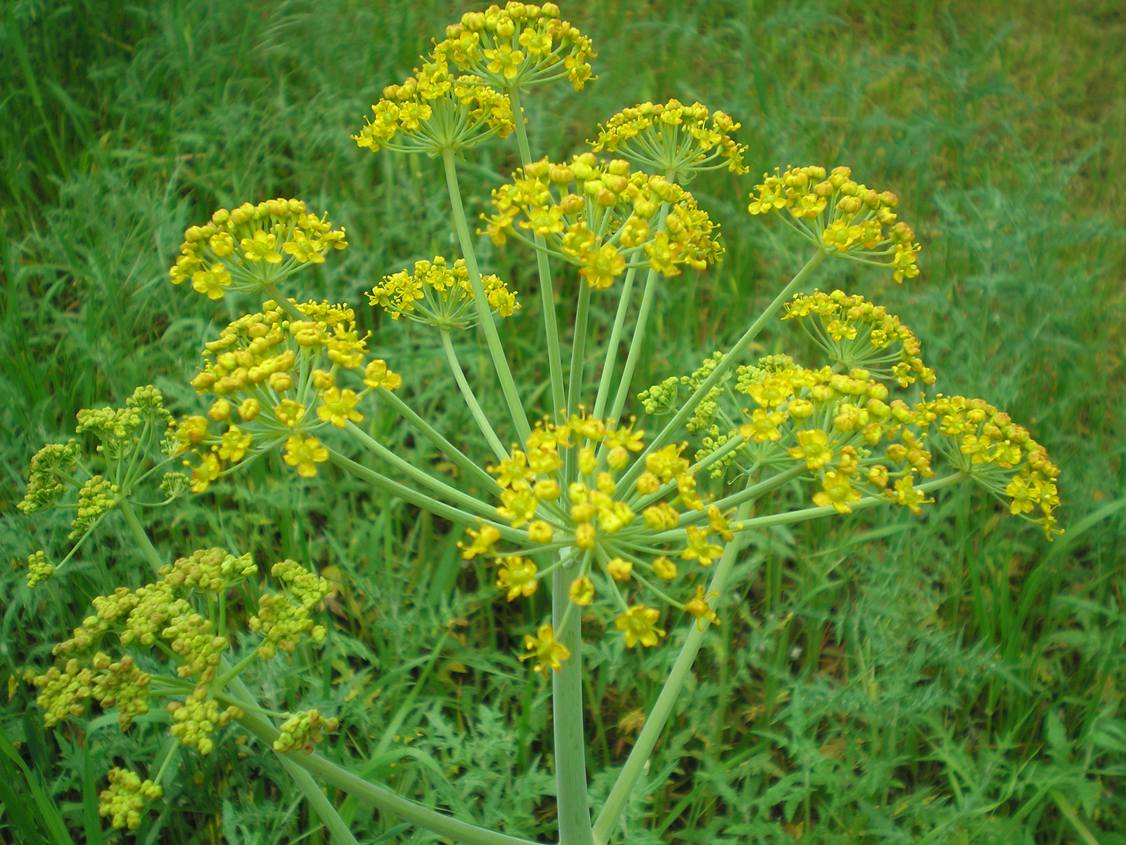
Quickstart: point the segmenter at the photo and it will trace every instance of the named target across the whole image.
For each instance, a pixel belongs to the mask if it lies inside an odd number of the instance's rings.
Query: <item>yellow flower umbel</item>
[[[839,289],[827,294],[817,291],[807,295],[796,295],[785,307],[782,320],[797,319],[805,331],[829,356],[830,362],[848,369],[862,368],[877,378],[894,379],[900,387],[906,388],[917,381],[930,386],[935,380],[934,371],[925,365],[920,357],[921,345],[914,333],[893,314],[858,295],[848,295]]]
[[[573,568],[567,591],[572,604],[606,614],[606,620],[627,619],[617,625],[629,645],[655,646],[664,633],[658,626],[660,612],[637,600],[641,595],[688,613],[695,582],[719,557],[732,533],[725,516],[715,507],[707,509],[681,444],[671,444],[647,454],[643,471],[631,487],[618,491],[618,481],[644,446],[644,433],[628,426],[615,427],[591,417],[576,414],[563,423],[538,422],[526,442],[489,470],[501,488],[497,517],[527,535],[525,543],[502,541],[500,532],[489,524],[470,531],[461,546],[463,558],[490,557],[498,561],[497,586],[510,601],[535,594],[538,582],[561,565]],[[537,654],[550,647],[541,628],[539,637],[529,637],[529,650]],[[687,513],[703,525],[690,525],[686,532],[675,531]],[[684,585],[683,601],[674,597],[678,576]],[[681,573],[670,557],[693,563]],[[561,563],[557,556],[564,548],[567,559]],[[540,666],[552,665],[550,660],[540,659]]]
[[[934,421],[938,431],[934,438],[936,445],[953,464],[1007,505],[1011,514],[1028,519],[1041,526],[1050,540],[1057,531],[1054,512],[1060,503],[1057,486],[1059,471],[1049,458],[1046,449],[1034,440],[1025,428],[1013,422],[1010,416],[983,400],[939,394],[935,399],[919,404],[919,411]]]
[[[590,39],[569,23],[559,19],[559,7],[552,2],[541,5],[510,1],[503,8],[492,4],[485,12],[470,12],[463,15],[459,23],[447,26],[445,39],[437,43],[434,50],[435,55],[445,58],[461,71],[480,78],[500,90],[525,89],[561,78],[567,78],[576,90],[581,90],[593,74],[589,60],[595,56]]]
[[[444,258],[439,256],[430,261],[423,260],[415,263],[411,272],[405,270],[384,277],[368,296],[369,304],[383,308],[394,320],[402,317],[445,330],[462,329],[476,325],[477,319],[472,288],[464,259],[457,259],[451,267]],[[509,317],[521,307],[514,292],[497,276],[488,273],[481,278],[487,301],[493,313],[501,317]]]
[[[910,226],[897,218],[898,197],[890,191],[879,192],[852,180],[850,167],[838,166],[829,173],[822,166],[804,166],[764,175],[762,183],[756,186],[747,209],[752,216],[785,211],[784,220],[817,247],[831,254],[857,261],[892,268],[894,280],[898,283],[918,275],[917,256],[921,248]]]
[[[512,235],[534,247],[533,235],[543,236],[548,249],[579,268],[579,275],[594,289],[607,289],[630,267],[649,267],[665,276],[677,276],[685,266],[700,270],[717,261],[722,254],[717,227],[686,190],[662,177],[632,171],[625,160],[602,161],[586,152],[561,165],[543,159],[515,172],[512,182],[493,190],[494,215],[485,217],[485,232],[500,246]],[[663,209],[668,211],[663,225],[659,221]]]
[[[606,151],[617,152],[641,168],[661,173],[674,181],[687,182],[698,172],[726,168],[737,175],[748,171],[743,159],[747,148],[731,136],[742,126],[723,111],[709,112],[706,106],[698,102],[688,105],[674,99],[664,104],[643,103],[624,109],[599,127],[598,135],[591,145],[596,152]]]
[[[190,280],[193,289],[213,300],[221,299],[228,291],[260,292],[275,286],[294,273],[308,266],[323,263],[329,251],[346,249],[345,229],[333,229],[325,214],[320,217],[308,212],[303,201],[295,199],[274,199],[253,205],[246,203],[232,210],[218,209],[207,224],[187,228],[177,261],[170,271],[171,282],[178,285]]]
[[[262,311],[242,316],[223,329],[217,339],[205,345],[203,368],[191,383],[211,403],[205,414],[179,419],[174,436],[180,450],[193,452],[192,490],[203,493],[225,468],[252,456],[284,446],[284,460],[305,478],[316,475],[317,465],[329,459],[328,451],[313,433],[326,427],[340,427],[361,420],[360,401],[372,390],[398,388],[402,379],[381,360],[368,360],[366,339],[359,335],[351,307],[323,302],[289,303],[289,310],[273,300],[264,303]],[[305,319],[293,319],[290,309],[299,312]]]
[[[383,98],[372,106],[373,116],[353,139],[357,145],[375,152],[385,148],[396,152],[440,155],[443,151],[468,149],[495,135],[506,136],[514,127],[511,105],[507,96],[490,87],[478,77],[451,75],[446,59],[440,55],[430,57],[401,84],[387,86],[383,91]]]

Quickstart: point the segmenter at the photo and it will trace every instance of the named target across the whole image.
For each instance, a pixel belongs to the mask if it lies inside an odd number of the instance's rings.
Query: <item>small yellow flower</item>
[[[321,404],[317,411],[318,417],[338,427],[343,427],[348,421],[357,422],[363,420],[363,415],[355,409],[360,397],[355,391],[347,388],[341,389],[334,387],[324,391],[321,395]]]
[[[284,459],[286,463],[297,468],[298,475],[308,478],[316,476],[317,472],[316,464],[325,462],[330,457],[327,448],[314,436],[303,437],[295,434],[288,438],[285,445]]]
[[[569,589],[569,596],[571,601],[575,604],[581,606],[588,606],[592,603],[595,596],[595,589],[592,580],[586,576],[581,576],[572,582]]]
[[[528,654],[521,655],[520,660],[534,659],[533,670],[541,674],[546,674],[549,669],[556,671],[562,668],[562,662],[570,658],[571,654],[570,650],[556,639],[552,626],[548,623],[540,626],[535,636],[525,635],[524,646]]]
[[[385,360],[375,359],[366,366],[364,372],[364,384],[373,389],[397,390],[402,384],[402,376],[389,369]]]
[[[629,580],[632,574],[633,564],[619,557],[614,557],[607,564],[607,571],[614,580],[620,582],[625,582]]]
[[[658,610],[641,605],[636,605],[629,608],[615,619],[615,627],[623,633],[627,648],[632,648],[640,643],[644,647],[653,647],[665,636],[666,632],[656,626],[660,615]]]
[[[537,568],[533,561],[527,558],[518,556],[507,556],[499,559],[500,567],[498,571],[496,585],[498,589],[505,590],[507,600],[511,602],[522,596],[528,597],[534,594],[538,589]]]
[[[276,251],[277,237],[273,234],[269,234],[262,230],[257,230],[251,238],[242,238],[240,245],[247,260],[253,262],[265,262],[271,264],[279,264],[282,260],[282,255]]]

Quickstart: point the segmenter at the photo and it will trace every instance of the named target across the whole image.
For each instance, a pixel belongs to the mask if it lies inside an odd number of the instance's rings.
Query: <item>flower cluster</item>
[[[853,260],[890,267],[897,283],[918,275],[917,256],[921,249],[910,226],[897,218],[898,197],[890,191],[879,192],[852,180],[850,167],[838,166],[828,173],[822,166],[802,166],[765,174],[762,183],[756,186],[747,209],[751,215],[761,215],[786,210],[789,216],[783,218],[820,249]]]
[[[305,203],[301,200],[279,198],[254,204],[246,203],[232,210],[220,209],[202,226],[191,226],[185,232],[178,259],[170,271],[171,282],[178,285],[190,280],[194,290],[213,300],[221,299],[228,290],[258,293],[272,288],[290,275],[306,266],[323,263],[329,250],[347,248],[344,229],[333,229],[325,214],[320,217],[307,211]]]
[[[935,380],[935,374],[920,358],[921,344],[913,332],[885,308],[871,303],[861,296],[847,294],[839,289],[827,294],[817,291],[807,295],[796,295],[785,307],[782,320],[796,319],[816,343],[828,354],[830,362],[849,369],[861,367],[877,378],[894,379],[900,387],[906,388],[918,381],[930,386]]]
[[[560,19],[558,6],[554,3],[534,4],[509,1],[503,8],[493,4],[483,12],[470,12],[463,15],[459,23],[447,26],[445,39],[437,43],[433,54],[448,61],[460,70],[480,78],[501,90],[523,89],[560,78],[566,77],[577,91],[593,76],[589,60],[595,56],[590,39],[569,23]]]
[[[338,427],[363,418],[357,406],[369,390],[398,388],[402,379],[380,359],[366,361],[366,338],[359,336],[352,308],[325,302],[281,303],[270,300],[264,303],[261,312],[243,315],[223,329],[218,338],[205,345],[204,366],[192,382],[198,393],[212,401],[205,415],[189,416],[178,420],[174,435],[179,451],[192,451],[192,490],[202,493],[227,468],[246,458],[284,445],[284,460],[303,477],[315,476],[318,464],[328,460],[328,451],[313,433],[327,425]],[[359,391],[339,383],[346,373],[363,382]]]
[[[259,655],[266,658],[274,656],[278,650],[289,654],[305,639],[318,643],[326,636],[325,626],[314,623],[311,613],[331,590],[331,585],[327,580],[304,568],[291,559],[274,564],[270,573],[284,585],[282,592],[263,594],[259,600],[257,613],[249,618],[249,628],[263,637],[258,649]]]
[[[114,767],[108,773],[109,786],[99,794],[98,812],[100,816],[109,818],[113,828],[134,830],[139,827],[143,810],[146,804],[161,797],[163,793],[159,785],[150,780],[142,780],[139,775],[131,771]]]
[[[336,717],[325,718],[315,708],[295,714],[281,725],[279,737],[271,745],[276,752],[287,752],[297,749],[309,754],[321,740],[325,731],[335,731],[339,725],[339,721]]]
[[[469,328],[477,323],[477,314],[474,304],[474,293],[465,261],[459,258],[450,266],[445,258],[438,256],[431,261],[423,260],[415,263],[411,272],[404,270],[384,277],[368,296],[369,304],[385,309],[394,320],[403,317],[445,330]],[[521,307],[514,292],[498,276],[487,274],[480,277],[484,293],[492,312],[502,317],[508,317]]]
[[[259,572],[250,555],[237,556],[217,548],[199,550],[162,568],[157,579],[134,590],[122,588],[93,600],[93,611],[67,638],[54,646],[55,664],[30,680],[39,690],[37,700],[48,726],[84,714],[92,700],[104,710],[116,710],[123,730],[149,709],[154,679],[166,689],[187,691],[183,699],[170,702],[171,732],[179,741],[205,755],[213,749],[215,731],[241,714],[237,707],[221,706],[214,694],[223,658],[229,647],[231,616],[212,612],[228,592]],[[263,593],[246,626],[262,638],[253,655],[270,658],[278,650],[291,652],[301,640],[320,642],[326,632],[310,618],[313,610],[329,591],[328,581],[289,560],[275,564],[270,571],[281,584],[281,591]],[[176,665],[173,677],[141,669],[137,660],[152,664],[163,655],[172,655]],[[101,649],[109,640],[130,652],[114,658]]]
[[[722,254],[717,227],[686,190],[665,178],[632,171],[625,160],[601,161],[591,153],[582,153],[563,165],[544,159],[517,170],[512,181],[492,191],[493,215],[484,217],[487,235],[500,246],[512,235],[535,247],[529,234],[543,236],[550,251],[580,268],[580,276],[594,289],[607,289],[629,268],[647,266],[664,276],[678,276],[685,265],[699,270],[717,261]]]
[[[701,571],[719,558],[733,531],[724,514],[704,502],[688,460],[681,455],[684,444],[670,444],[645,456],[644,469],[632,486],[620,491],[618,480],[644,446],[644,433],[629,425],[617,427],[587,416],[575,415],[563,423],[539,422],[525,443],[489,469],[501,488],[497,517],[527,535],[522,548],[499,550],[502,534],[495,525],[485,524],[470,532],[460,548],[466,560],[481,555],[496,559],[497,585],[509,601],[535,594],[540,580],[558,565],[571,569],[569,601],[580,608],[592,605],[597,597],[604,596],[619,610],[613,623],[623,634],[627,646],[653,646],[665,635],[659,624],[660,612],[640,601],[644,595],[701,618],[710,618],[711,610],[706,601],[679,601],[669,594],[681,571],[676,560],[694,565],[684,578],[691,586]],[[538,672],[567,659],[549,624],[527,639],[528,657],[535,658]],[[542,571],[535,558],[565,548],[572,549],[568,558]]]
[[[597,138],[590,144],[596,152],[606,151],[617,152],[638,166],[664,174],[678,181],[684,181],[696,173],[725,167],[732,172],[742,174],[749,170],[742,160],[747,148],[732,137],[741,125],[723,111],[711,112],[699,102],[688,105],[674,99],[665,104],[643,103],[624,109],[599,126]]]
[[[514,127],[510,99],[479,78],[469,75],[453,76],[445,54],[436,54],[425,59],[402,84],[385,86],[382,98],[372,106],[372,117],[353,139],[358,146],[376,152],[384,148],[398,152],[436,155],[448,150],[471,148],[494,135],[507,136]]]
[[[26,578],[28,587],[33,589],[53,576],[56,568],[48,559],[45,552],[41,550],[37,550],[29,555],[26,562],[28,573]]]
[[[1044,447],[1034,440],[1025,428],[1013,422],[1010,416],[983,400],[940,395],[919,405],[920,412],[929,416],[937,426],[936,445],[953,464],[999,498],[1006,499],[1011,513],[1029,519],[1042,527],[1050,540],[1057,531],[1054,512],[1060,503],[1057,486],[1059,470],[1051,461]]]
[[[45,551],[38,551],[29,558],[28,584],[36,587],[66,564],[105,515],[125,499],[136,499],[145,482],[162,469],[169,460],[171,415],[165,408],[162,393],[151,385],[135,388],[123,406],[78,410],[76,432],[79,437],[62,444],[47,444],[31,458],[26,494],[16,507],[28,515],[54,507],[72,513],[68,537],[71,547],[57,565],[49,564]],[[179,494],[184,476],[176,472],[165,472],[159,485],[169,502]]]

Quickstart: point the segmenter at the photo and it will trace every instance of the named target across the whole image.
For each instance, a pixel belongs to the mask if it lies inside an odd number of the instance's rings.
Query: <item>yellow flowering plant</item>
[[[32,460],[24,509],[32,512],[77,497],[71,556],[108,510],[120,509],[156,580],[94,599],[92,613],[54,649],[54,663],[32,676],[48,725],[84,715],[92,704],[116,713],[124,730],[158,698],[166,701],[174,744],[151,778],[116,768],[102,797],[102,811],[115,827],[136,828],[180,747],[205,755],[236,728],[267,744],[338,842],[356,841],[317,783],[327,784],[448,840],[484,845],[527,845],[532,840],[482,827],[403,797],[315,753],[316,742],[339,723],[315,710],[282,714],[262,708],[239,676],[246,667],[332,635],[318,613],[329,582],[291,560],[269,570],[279,589],[261,590],[258,567],[244,550],[202,549],[168,564],[156,552],[142,523],[144,483],[162,471],[167,494],[205,494],[216,480],[262,459],[310,484],[341,472],[458,526],[462,559],[488,561],[500,601],[519,602],[547,592],[551,611],[520,635],[527,667],[550,681],[559,842],[568,845],[621,842],[621,818],[709,630],[719,622],[744,540],[755,531],[887,506],[920,514],[943,488],[975,481],[1017,514],[1054,533],[1058,470],[1029,432],[983,400],[938,394],[918,337],[895,315],[857,293],[813,288],[820,264],[836,257],[888,272],[899,283],[917,277],[920,245],[898,214],[898,197],[857,183],[848,167],[808,166],[775,170],[745,194],[750,216],[777,217],[809,243],[810,257],[729,348],[707,354],[697,368],[640,390],[634,378],[660,290],[686,271],[705,271],[723,258],[719,230],[686,187],[697,173],[722,167],[739,176],[748,170],[735,119],[700,103],[639,103],[604,121],[587,149],[558,162],[532,155],[523,103],[540,85],[564,78],[578,91],[592,78],[592,45],[554,6],[513,2],[464,15],[403,82],[388,86],[354,139],[358,147],[383,154],[420,154],[440,158],[460,257],[435,256],[384,276],[366,295],[390,332],[407,319],[439,333],[442,359],[489,451],[470,455],[410,406],[413,385],[371,350],[351,304],[301,300],[291,276],[349,246],[343,231],[296,199],[276,199],[220,211],[188,230],[170,277],[212,300],[240,295],[246,311],[205,344],[193,386],[199,405],[173,419],[153,388],[141,388],[123,409],[80,413],[78,431],[98,438],[94,454],[77,441],[47,447]],[[592,818],[583,741],[584,630],[621,638],[624,656],[678,642],[679,655],[608,795]],[[496,246],[535,258],[548,377],[542,401],[512,373],[500,326],[529,335],[521,290],[483,270],[459,185],[459,158],[514,134],[519,166],[499,180],[478,225]],[[373,436],[364,424],[378,406],[435,448],[459,473],[451,479],[414,465]],[[457,331],[481,339],[505,408],[501,418],[488,414],[464,368],[451,337]],[[773,323],[786,341],[800,329],[818,352],[807,361],[794,354],[751,355],[754,342]],[[55,570],[42,550],[29,557],[29,583],[37,586]],[[594,308],[605,308],[609,330],[604,340],[591,330]],[[784,489],[808,500],[797,509],[773,508]],[[554,284],[561,275],[567,295],[557,307]],[[560,332],[558,313],[567,314],[573,331]]]

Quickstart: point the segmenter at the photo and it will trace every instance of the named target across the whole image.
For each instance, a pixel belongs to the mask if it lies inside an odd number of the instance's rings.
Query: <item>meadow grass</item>
[[[562,13],[595,39],[598,80],[582,95],[554,88],[531,105],[533,149],[561,155],[591,136],[593,123],[640,99],[699,99],[742,120],[754,175],[779,163],[849,163],[863,182],[895,190],[924,247],[921,277],[900,288],[868,274],[833,266],[819,282],[864,290],[915,329],[944,392],[984,396],[1028,426],[1062,469],[1062,537],[1050,545],[979,492],[963,488],[941,498],[923,521],[887,513],[772,530],[752,538],[737,583],[627,818],[628,843],[1126,843],[1126,648],[1122,386],[1124,105],[1121,13],[1113,2],[707,2],[656,2],[565,5]],[[188,383],[201,342],[237,313],[170,286],[165,277],[184,228],[218,206],[285,194],[328,209],[354,245],[329,270],[304,277],[304,294],[356,301],[380,277],[425,256],[456,251],[436,161],[367,155],[349,140],[384,84],[397,80],[464,4],[299,0],[271,3],[20,1],[0,18],[0,367],[2,616],[0,674],[9,692],[0,711],[0,841],[106,842],[95,801],[107,760],[146,761],[160,753],[159,730],[122,739],[111,716],[47,734],[21,675],[82,617],[90,597],[145,578],[139,556],[113,521],[66,575],[29,593],[19,562],[51,538],[51,522],[16,513],[27,459],[41,443],[69,433],[76,409],[122,400],[136,384],[155,383],[183,410],[195,407]],[[334,629],[323,654],[301,654],[287,671],[249,679],[280,705],[335,708],[346,727],[326,750],[398,789],[528,836],[548,836],[554,825],[547,688],[512,656],[544,607],[504,607],[483,568],[460,561],[449,526],[329,473],[310,484],[261,468],[147,521],[168,558],[211,543],[312,563],[339,586],[327,609]],[[724,174],[693,183],[693,191],[724,228],[728,256],[716,272],[683,278],[663,289],[638,385],[684,371],[732,338],[804,258],[784,228],[748,219],[743,207],[753,181]],[[236,752],[184,757],[160,813],[141,830],[146,843],[329,841],[266,750],[240,742]],[[621,655],[621,643],[595,640],[587,692],[589,759],[596,799],[606,792],[676,652]],[[384,331],[373,312],[358,308],[378,352],[406,375],[415,407],[477,455],[484,453],[441,365],[435,339],[421,331]],[[463,175],[471,211],[515,160],[514,146],[500,144]],[[343,800],[361,842],[436,841]],[[525,292],[535,285],[530,254],[482,246],[485,263]],[[542,384],[545,364],[534,340],[509,333],[518,377]],[[372,420],[372,434],[421,464],[434,459],[386,416]],[[796,340],[783,324],[759,343],[768,352]],[[465,345],[470,376],[488,377],[488,359]]]

